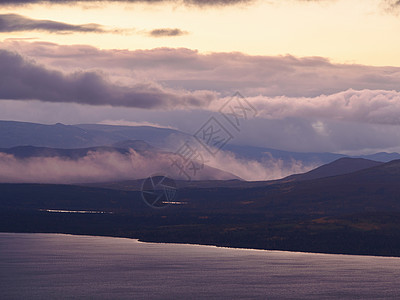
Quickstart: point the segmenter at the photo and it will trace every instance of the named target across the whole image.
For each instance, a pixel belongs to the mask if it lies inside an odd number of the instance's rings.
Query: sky
[[[216,115],[225,102],[238,91],[257,109],[257,116],[246,121],[245,127],[235,138],[235,143],[306,152],[372,153],[382,151],[400,151],[400,1],[382,0],[291,0],[249,1],[231,0],[206,1],[194,0],[74,1],[0,0],[0,119],[34,122],[49,124],[60,122],[65,124],[96,123],[135,125],[142,124],[173,128],[193,133],[211,116]]]

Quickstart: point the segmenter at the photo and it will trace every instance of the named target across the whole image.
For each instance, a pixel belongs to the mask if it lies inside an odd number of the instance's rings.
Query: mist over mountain
[[[92,182],[139,179],[148,176],[153,172],[165,172],[177,179],[190,178],[179,169],[171,168],[171,155],[177,152],[184,143],[189,143],[196,153],[201,156],[208,172],[195,172],[189,177],[194,180],[217,179],[231,179],[238,178],[253,181],[280,179],[293,174],[303,173],[346,156],[341,154],[329,153],[308,153],[294,152],[244,145],[227,144],[214,155],[210,155],[202,146],[198,144],[192,135],[174,129],[145,126],[121,126],[96,124],[64,125],[59,123],[50,125],[10,121],[0,121],[0,152],[3,156],[0,160],[3,172],[11,172],[0,177],[7,182],[19,181],[16,171],[24,169],[23,164],[27,162],[31,169],[25,168],[23,183],[36,176],[35,182],[64,182],[62,174],[67,173],[66,182]],[[378,153],[361,157],[384,162],[400,157],[399,153]],[[346,168],[342,170],[333,175],[347,173]],[[138,154],[132,157],[132,151]],[[133,167],[131,161],[136,161]]]
[[[152,146],[173,151],[177,150],[183,141],[193,140],[193,135],[173,129],[147,126],[129,126],[90,124],[66,125],[59,123],[52,125],[47,125],[34,123],[11,121],[0,121],[0,148],[9,148],[19,146],[31,146],[57,148],[83,148],[101,146],[118,146],[119,143],[129,140],[140,140],[144,141]],[[297,160],[306,163],[315,163],[324,164],[346,156],[342,154],[330,153],[292,152],[269,148],[259,147],[248,145],[227,144],[222,150],[233,152],[239,157],[260,161],[272,158],[279,159],[284,161]],[[361,155],[357,157],[379,161],[386,162],[396,159],[400,159],[400,154],[380,152],[369,155]]]
[[[176,179],[188,179],[177,169],[172,167],[173,162],[179,159],[178,155],[158,149],[143,141],[125,141],[115,144],[119,147],[106,146],[74,149],[61,149],[45,147],[21,146],[5,149],[0,149],[0,182],[59,183],[70,183],[101,182],[114,180],[118,181],[125,180],[140,179],[156,173],[164,173]],[[201,168],[193,179],[202,180],[217,180],[240,179],[239,177],[231,173],[204,164],[196,168]]]

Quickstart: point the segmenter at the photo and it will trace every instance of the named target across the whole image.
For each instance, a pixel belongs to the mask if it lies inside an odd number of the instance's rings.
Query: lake
[[[239,298],[292,299],[375,299],[400,298],[400,258],[318,254],[220,248],[209,246],[143,243],[136,240],[120,238],[81,236],[58,234],[38,234],[0,233],[0,299],[56,299],[77,298],[116,299],[149,298],[158,299]]]

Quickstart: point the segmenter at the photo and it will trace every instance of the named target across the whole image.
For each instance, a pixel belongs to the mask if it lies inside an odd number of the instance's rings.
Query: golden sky
[[[149,49],[163,47],[198,49],[201,53],[214,52],[228,52],[237,51],[254,55],[269,55],[320,56],[330,58],[333,62],[385,66],[400,66],[400,16],[384,12],[381,0],[344,0],[311,2],[288,0],[284,1],[259,1],[254,4],[245,4],[226,7],[205,8],[189,7],[170,3],[153,5],[117,3],[108,4],[64,5],[33,5],[18,7],[0,7],[1,14],[12,13],[21,15],[34,19],[44,19],[73,24],[97,23],[110,28],[127,29],[123,32],[102,34],[88,33],[58,34],[35,31],[31,32],[0,33],[0,40],[11,38],[31,38],[63,44],[88,44],[104,49]],[[161,28],[178,28],[189,33],[181,36],[156,38],[148,36],[147,31]]]

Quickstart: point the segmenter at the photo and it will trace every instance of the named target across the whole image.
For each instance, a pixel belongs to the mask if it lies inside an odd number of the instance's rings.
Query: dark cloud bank
[[[94,72],[77,72],[67,75],[57,71],[49,70],[30,61],[25,60],[18,54],[5,50],[0,50],[0,99],[6,99],[27,100],[34,99],[51,102],[72,102],[93,105],[106,105],[121,106],[143,108],[158,108],[197,107],[204,106],[214,98],[214,94],[210,92],[195,92],[175,91],[166,89],[153,83],[144,83],[136,84],[130,87],[113,84],[98,73]]]
[[[194,50],[182,48],[173,49],[169,48],[160,48],[148,50],[102,50],[86,45],[75,45],[67,46],[50,43],[14,41],[10,40],[0,44],[1,47],[16,51],[46,65],[65,70],[75,71],[79,61],[79,69],[100,69],[107,73],[117,73],[130,79],[133,70],[138,78],[151,78],[173,88],[189,90],[212,90],[224,95],[229,96],[238,90],[248,97],[261,95],[272,97],[285,95],[291,97],[316,97],[323,94],[328,95],[341,92],[350,89],[361,90],[365,89],[378,90],[400,90],[400,67],[380,67],[352,64],[336,64],[322,57],[266,56],[254,56],[236,52],[216,53],[210,53],[204,54]]]
[[[230,98],[231,93],[224,99],[220,89],[239,89],[258,110],[258,119],[245,121],[249,129],[241,136],[255,145],[300,151],[329,151],[383,149],[397,146],[400,139],[398,127],[400,123],[400,68],[336,64],[319,57],[298,58],[290,56],[251,56],[238,53],[219,53],[203,54],[187,49],[119,50],[100,50],[90,46],[65,46],[47,43],[2,43],[1,47],[15,50],[0,50],[0,99],[37,100],[56,103],[77,103],[104,106],[95,108],[78,106],[89,115],[99,109],[104,109],[104,116],[110,118],[111,106],[157,109],[149,112],[122,109],[117,113],[126,112],[126,119],[137,121],[146,113],[155,117],[146,121],[159,122],[161,113],[158,109],[172,109],[164,114],[165,123],[171,125],[169,120],[186,119],[177,127],[186,130],[191,126],[201,125],[209,116],[209,110],[216,110]],[[25,101],[0,101],[5,104],[1,107],[3,115],[14,108],[29,117],[32,113],[29,107],[46,105],[27,101],[27,106],[18,106]],[[115,84],[102,74],[107,73],[115,75],[127,72],[126,78],[135,77],[140,84]],[[156,83],[168,79],[178,81],[184,89],[172,89]],[[69,105],[54,107],[54,114],[67,114]],[[229,169],[231,173],[243,174],[235,169]],[[194,85],[193,92],[188,92],[190,83]],[[157,82],[147,82],[145,78],[153,78]],[[195,118],[202,111],[204,118]],[[103,70],[100,72],[91,72],[94,68]],[[226,162],[224,166],[234,166],[231,162]],[[134,120],[134,112],[141,116]],[[206,86],[208,91],[199,89]],[[205,109],[189,111],[194,108]],[[23,56],[16,54],[17,49]],[[54,67],[64,71],[55,71]],[[237,170],[246,170],[245,166]],[[239,135],[235,141],[240,142]]]
[[[76,66],[78,61],[80,71],[72,71],[68,73],[52,70],[25,59],[20,55],[8,50],[0,50],[0,99],[21,100],[38,100],[47,102],[72,103],[154,109],[205,109],[215,111],[232,95],[235,90],[240,90],[258,108],[260,118],[277,119],[303,117],[353,121],[380,124],[399,124],[400,106],[400,68],[390,67],[374,67],[358,65],[337,65],[319,57],[299,58],[288,56],[271,57],[263,56],[250,56],[239,53],[221,53],[203,54],[187,49],[162,49],[129,51],[125,50],[101,50],[86,46],[61,46],[53,44],[19,43],[19,48],[30,57],[39,58],[39,62],[48,65],[64,64]],[[126,81],[138,80],[131,84],[115,84],[102,74],[107,73],[118,74],[127,72]],[[85,68],[89,70],[100,69],[105,73],[81,70]],[[170,87],[160,84],[162,81],[170,83]],[[135,73],[134,78],[130,78],[133,69]],[[320,128],[321,134],[325,134],[324,129]],[[148,77],[155,81],[146,81]],[[173,84],[180,84],[172,89]]]
[[[161,29],[157,29],[151,30],[148,34],[149,36],[154,37],[170,37],[186,35],[187,33],[187,32],[177,28],[159,28]]]
[[[82,3],[89,2],[93,3],[110,2],[135,3],[146,3],[151,4],[168,3],[172,3],[190,5],[200,6],[204,7],[209,6],[224,6],[242,4],[253,2],[255,0],[11,0],[0,0],[0,5],[13,5],[36,4],[74,4],[79,2]]]
[[[16,14],[0,14],[0,32],[7,32],[30,31],[34,30],[37,31],[41,31],[62,33],[81,32],[87,32],[104,33],[109,31],[104,29],[101,25],[97,24],[89,24],[75,25],[59,22],[48,20],[36,20],[32,19]]]
[[[120,2],[123,3],[140,3],[155,4],[166,3],[181,4],[189,6],[208,7],[218,6],[217,7],[237,5],[244,4],[251,4],[257,2],[257,0],[0,0],[0,5],[13,6],[23,5],[30,4],[65,4],[88,3]],[[400,0],[381,0],[381,5],[389,12],[398,12],[400,5]],[[311,2],[332,2],[336,0],[293,0],[291,1],[304,2],[304,3]]]
[[[132,31],[127,29],[107,29],[102,25],[94,23],[77,25],[49,20],[39,20],[33,19],[17,14],[0,14],[0,32],[8,32],[35,31],[41,31],[60,34],[79,33],[120,33]],[[146,34],[151,37],[171,37],[185,35],[189,33],[178,28],[159,28],[146,32]]]

